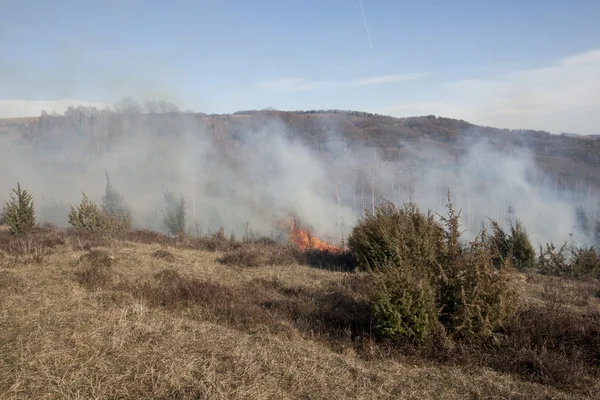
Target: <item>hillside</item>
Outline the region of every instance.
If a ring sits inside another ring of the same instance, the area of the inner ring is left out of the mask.
[[[12,239],[0,231],[0,399],[112,398],[201,399],[334,398],[365,399],[597,399],[598,383],[589,382],[590,366],[579,363],[580,345],[592,346],[591,340],[596,321],[584,328],[585,316],[600,312],[600,303],[593,283],[567,281],[535,274],[519,275],[516,284],[522,300],[522,313],[533,318],[512,344],[496,353],[493,348],[442,350],[395,349],[370,339],[364,320],[364,300],[361,294],[361,274],[329,271],[292,263],[268,266],[240,267],[220,263],[223,252],[206,251],[157,235],[134,233],[126,240],[110,240],[96,236],[44,231],[26,239]]]
[[[280,398],[593,399],[599,391],[600,336],[600,258],[589,245],[600,247],[598,139],[478,127],[463,121],[432,117],[400,119],[354,112],[244,112],[231,115],[210,115],[174,112],[156,114],[79,109],[69,109],[65,115],[7,122],[0,138],[2,145],[0,192],[8,196],[16,181],[32,195],[35,207],[14,211],[27,203],[25,194],[3,218],[22,236],[0,229],[0,398],[104,398],[255,399]],[[487,216],[500,221],[481,236]],[[80,204],[79,212],[69,215],[70,206]]]
[[[0,133],[15,129],[29,137],[43,134],[56,129],[105,130],[106,139],[120,136],[124,120],[134,119],[143,125],[156,124],[166,128],[176,126],[180,119],[190,119],[200,124],[224,141],[234,141],[239,138],[242,131],[255,131],[263,128],[268,121],[282,121],[290,136],[298,138],[318,151],[326,152],[333,141],[340,140],[350,147],[364,146],[378,148],[384,160],[397,161],[405,156],[402,150],[410,143],[419,142],[457,154],[463,153],[470,143],[483,139],[489,140],[500,149],[523,148],[532,151],[542,169],[556,175],[570,185],[579,180],[590,181],[600,185],[600,135],[581,136],[570,134],[555,135],[543,131],[502,129],[475,125],[465,121],[433,116],[400,118],[354,111],[342,111],[338,110],[289,112],[272,110],[264,111],[241,111],[233,114],[213,115],[172,112],[160,114],[135,114],[119,115],[80,107],[69,109],[63,117],[46,115],[36,118],[0,120]]]
[[[383,198],[398,204],[415,198],[422,209],[444,212],[448,187],[452,190],[454,203],[464,211],[461,222],[473,237],[489,217],[504,223],[507,209],[514,208],[538,244],[564,241],[573,233],[576,207],[582,207],[592,223],[600,218],[600,139],[525,130],[510,130],[477,126],[464,121],[432,116],[400,118],[350,111],[247,111],[224,115],[210,115],[177,111],[171,107],[160,113],[126,109],[117,112],[80,107],[70,109],[63,115],[43,114],[36,119],[10,121],[9,129],[20,140],[5,140],[7,180],[0,183],[0,189],[7,194],[18,180],[36,192],[41,218],[63,226],[69,205],[77,201],[82,191],[98,197],[106,172],[110,173],[133,204],[135,227],[158,230],[162,225],[156,213],[161,187],[168,186],[184,195],[194,214],[188,225],[199,224],[212,231],[222,226],[240,235],[250,226],[267,235],[291,214],[295,214],[320,235],[340,242],[354,222]],[[25,172],[11,168],[18,160],[27,160]],[[547,216],[558,212],[560,218],[551,223]],[[588,240],[575,232],[580,242]]]
[[[335,135],[340,135],[342,139],[352,145],[378,148],[385,160],[396,161],[403,158],[403,148],[413,142],[424,142],[428,146],[445,150],[455,154],[464,153],[469,144],[482,139],[489,140],[501,149],[525,148],[533,152],[540,167],[547,172],[566,182],[567,187],[580,180],[600,185],[600,138],[589,136],[555,135],[543,131],[502,129],[475,125],[465,121],[433,116],[399,118],[352,111],[319,111],[297,112],[262,111],[238,112],[232,116],[214,116],[212,120],[221,122],[234,131],[240,126],[245,126],[247,119],[236,119],[235,116],[247,116],[255,122],[271,118],[281,119],[294,136],[302,137],[305,142],[318,149],[323,148],[328,141],[335,139]]]

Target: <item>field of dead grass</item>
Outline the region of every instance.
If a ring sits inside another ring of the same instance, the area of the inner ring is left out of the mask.
[[[223,252],[194,249],[192,245],[182,246],[159,236],[137,235],[125,240],[109,240],[44,231],[34,238],[17,240],[0,237],[0,398],[71,399],[113,398],[198,399],[352,398],[359,399],[569,399],[598,398],[600,384],[594,370],[600,360],[600,287],[595,282],[575,282],[535,275],[519,275],[515,281],[523,298],[519,324],[508,328],[499,350],[438,349],[447,356],[432,356],[436,349],[420,352],[395,349],[371,338],[366,299],[370,287],[361,274],[321,269],[295,263],[280,254],[275,258],[283,265],[263,265],[265,247],[253,248],[260,262],[223,262],[228,259],[247,260],[240,247]]]

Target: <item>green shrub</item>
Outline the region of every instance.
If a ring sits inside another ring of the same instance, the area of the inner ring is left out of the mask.
[[[378,287],[372,306],[373,319],[376,331],[380,336],[397,341],[402,340],[423,341],[429,337],[438,321],[436,309],[434,292],[427,277],[418,276],[408,269],[391,269],[380,275]]]
[[[9,227],[11,234],[17,235],[26,233],[35,227],[35,212],[33,199],[30,193],[26,190],[21,189],[20,184],[17,182],[17,189],[12,189],[11,200],[5,203],[3,211],[5,220]]]
[[[82,192],[83,197],[80,205],[76,208],[71,205],[71,210],[69,214],[69,223],[74,227],[80,229],[84,229],[96,232],[106,231],[109,226],[109,218],[99,209],[95,203],[88,199],[87,195]]]
[[[80,204],[76,208],[71,205],[71,210],[69,213],[69,224],[78,229],[82,229],[109,235],[118,235],[130,230],[131,224],[131,218],[126,214],[116,214],[112,216],[108,214],[97,206],[94,202],[89,199],[85,193],[82,193],[83,198]]]
[[[510,225],[510,234],[506,234],[500,227],[496,221],[491,221],[493,234],[490,239],[492,246],[492,250],[494,253],[494,264],[497,268],[501,268],[507,261],[511,262],[513,267],[521,271],[527,269],[535,268],[536,258],[536,253],[530,241],[526,231],[519,220],[514,220]]]
[[[438,292],[437,301],[440,322],[444,325],[449,333],[461,338],[486,337],[501,327],[514,310],[514,294],[509,286],[508,263],[499,269],[494,266],[494,252],[493,247],[483,231],[478,238],[456,257],[448,258],[440,266],[440,275],[435,278]]]
[[[566,254],[566,249],[567,243],[563,244],[558,251],[553,243],[546,243],[546,249],[544,250],[540,244],[540,254],[538,258],[538,267],[541,274],[548,275],[557,275],[555,276],[571,275],[571,267],[568,262]]]
[[[415,204],[409,203],[398,209],[392,202],[384,202],[376,207],[375,213],[368,213],[353,229],[348,239],[348,245],[357,260],[359,269],[377,271],[402,265],[409,265],[427,270],[433,270],[436,262],[437,251],[443,239],[443,228],[434,220],[434,216],[430,212],[426,215],[421,214]]]
[[[349,246],[362,268],[368,271],[380,281],[379,290],[372,300],[373,317],[376,323],[376,331],[381,336],[394,339],[411,339],[419,341],[427,338],[433,328],[441,324],[446,332],[454,336],[467,339],[488,336],[501,327],[513,311],[514,294],[510,288],[508,277],[509,261],[498,266],[496,237],[489,238],[484,231],[467,247],[460,243],[459,214],[455,212],[449,198],[448,215],[442,218],[443,226],[434,220],[431,214],[424,215],[412,204],[399,210],[390,203],[383,203],[373,215],[368,215],[355,226],[348,241]]]
[[[511,257],[512,250],[510,241],[508,236],[496,221],[491,220],[491,225],[493,234],[489,239],[493,249],[494,266],[497,268],[501,268]]]
[[[511,224],[511,232],[509,240],[511,251],[511,260],[514,268],[521,271],[526,269],[530,269],[535,266],[536,254],[527,234],[527,233],[518,219],[514,224]]]
[[[439,312],[439,319],[449,333],[461,338],[486,337],[502,326],[505,321],[513,312],[513,302],[514,294],[509,287],[508,266],[506,262],[498,269],[495,265],[497,253],[495,246],[495,237],[489,238],[484,230],[466,247],[460,247],[459,214],[455,212],[448,196],[448,216],[441,219],[445,224],[446,241],[440,251],[439,273],[433,276],[437,293],[437,305]]]
[[[593,247],[585,247],[572,251],[571,257],[568,257],[567,244],[566,242],[558,251],[551,242],[550,244],[546,244],[546,250],[540,249],[540,255],[538,259],[539,270],[542,274],[560,276],[577,279],[594,278],[600,279],[600,257]]]
[[[577,250],[573,256],[572,265],[572,273],[574,278],[588,278],[588,277],[600,279],[600,258],[593,247],[589,248],[585,247]]]

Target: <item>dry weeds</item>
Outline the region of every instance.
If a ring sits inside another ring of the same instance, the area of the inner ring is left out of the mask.
[[[159,249],[152,253],[152,256],[156,258],[161,259],[167,262],[175,262],[176,258],[172,253],[167,250],[161,249]]]
[[[168,251],[175,258],[155,256],[164,250],[166,241],[155,243],[145,237],[147,244],[126,242],[101,243],[87,237],[88,246],[73,246],[66,237],[64,245],[55,245],[40,264],[18,262],[0,267],[0,398],[72,399],[95,398],[265,399],[269,398],[454,399],[458,398],[567,399],[594,398],[600,386],[591,371],[598,324],[592,315],[600,300],[593,296],[593,288],[558,291],[571,299],[561,312],[550,316],[536,312],[555,303],[543,294],[543,287],[553,281],[548,277],[523,279],[518,286],[527,293],[516,332],[504,334],[520,342],[506,349],[523,348],[523,340],[529,340],[531,353],[511,354],[502,360],[497,350],[477,350],[484,359],[476,360],[471,349],[462,360],[442,361],[420,355],[398,352],[370,339],[365,309],[370,287],[366,275],[329,271],[293,263],[272,266],[256,265],[251,268],[229,268],[218,261],[224,254],[194,250],[192,246],[171,246]],[[546,346],[547,359],[538,362],[540,346]],[[576,368],[557,368],[575,359]],[[577,385],[560,384],[565,380],[573,380]],[[567,349],[584,351],[572,354]]]

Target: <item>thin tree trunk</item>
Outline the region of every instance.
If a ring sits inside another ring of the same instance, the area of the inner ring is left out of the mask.
[[[194,220],[196,220],[196,204],[195,191],[193,191],[193,212]]]
[[[338,227],[341,227],[341,208],[339,192],[339,181],[338,181],[335,186],[336,188],[336,192],[338,211]]]
[[[371,207],[373,215],[375,212],[375,192],[374,181],[373,172],[371,175],[372,193],[372,202]]]
[[[352,186],[352,192],[353,210],[353,216],[354,220],[357,220],[356,205],[355,187],[356,175],[353,179]]]
[[[366,209],[366,201],[364,191],[364,175],[361,174],[361,189],[362,201],[362,205],[361,216],[364,217],[364,213]]]

